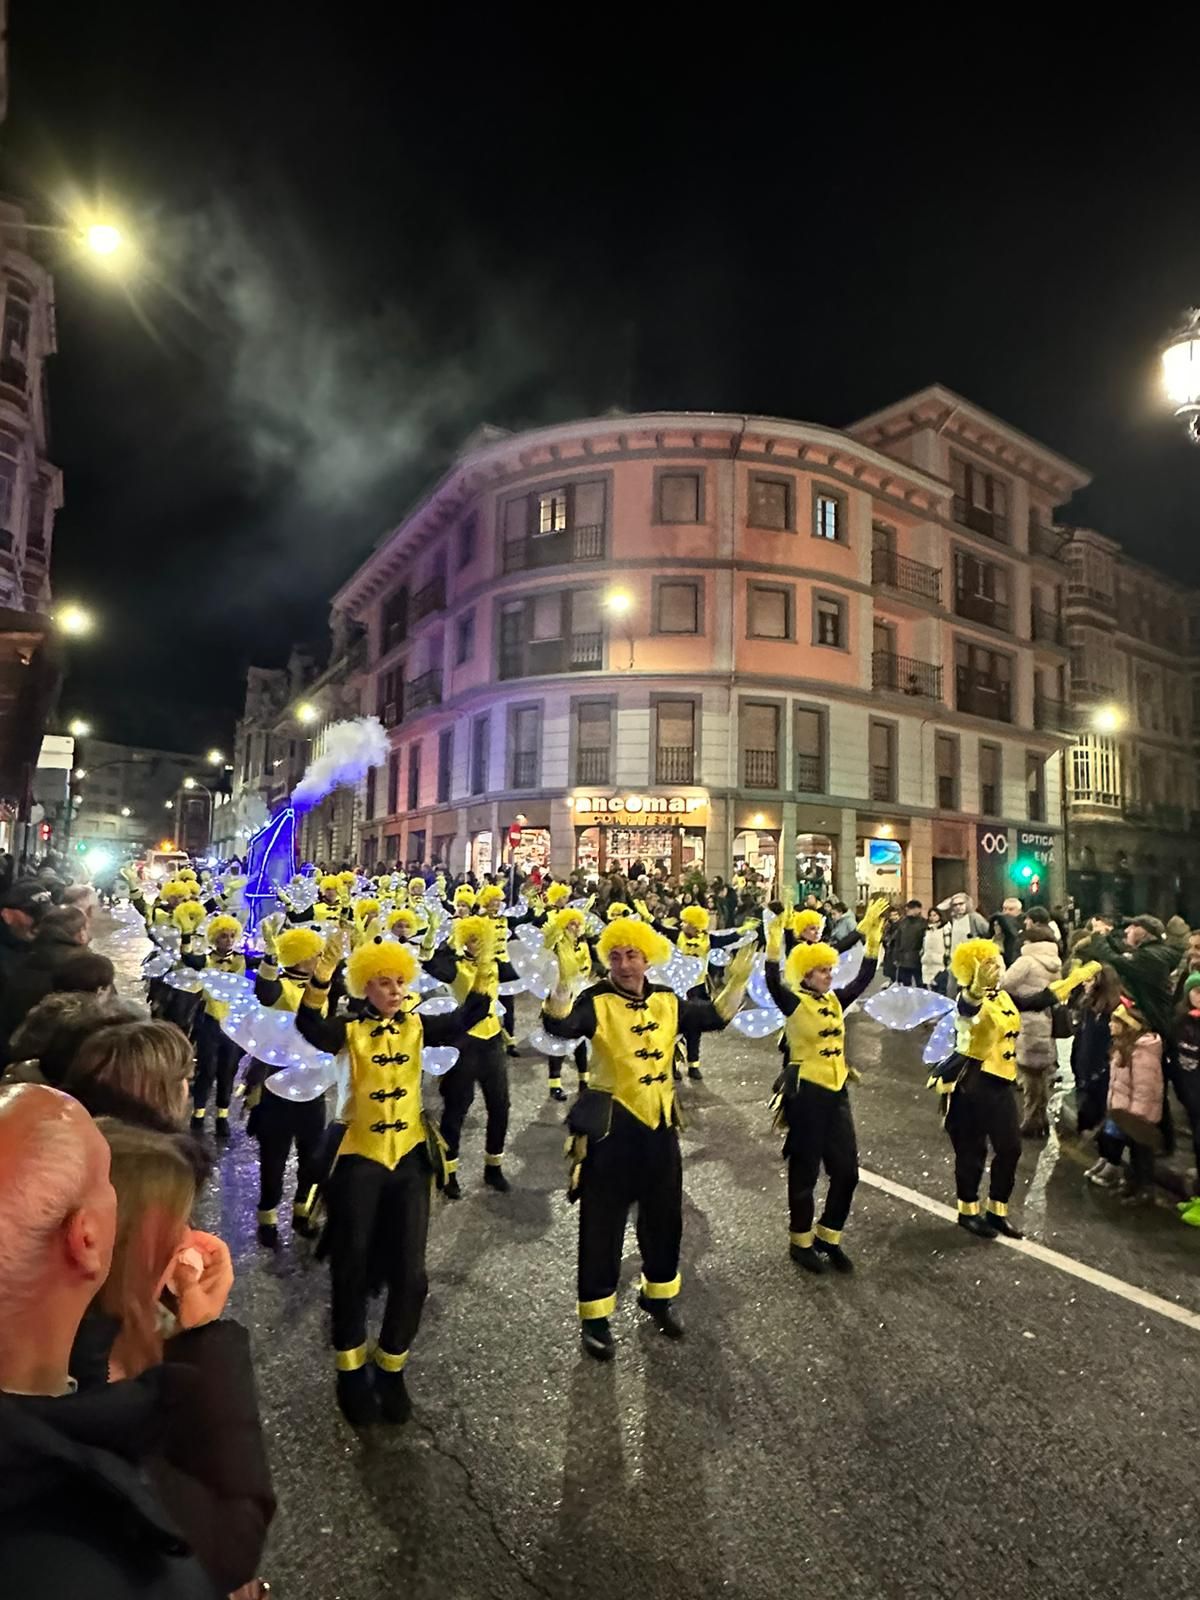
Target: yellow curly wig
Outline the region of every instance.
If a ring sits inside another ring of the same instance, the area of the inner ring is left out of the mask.
[[[581,931],[585,924],[585,916],[581,909],[565,907],[549,914],[544,925],[544,942],[547,948],[551,948],[559,938],[573,927]]]
[[[807,928],[818,927],[823,923],[824,919],[821,913],[811,908],[807,908],[793,912],[788,925],[793,932],[798,935],[803,933]]]
[[[207,935],[211,941],[223,933],[232,933],[239,937],[242,933],[242,926],[238,919],[230,915],[219,915],[211,919],[207,929]]]
[[[709,913],[705,908],[695,905],[687,905],[680,912],[680,922],[689,928],[699,931],[705,931],[709,925]]]
[[[834,968],[838,959],[838,953],[831,945],[823,943],[802,943],[793,949],[787,958],[785,977],[788,985],[794,989],[798,989],[809,972],[820,967]]]
[[[321,876],[318,880],[318,889],[322,892],[335,892],[339,890],[341,886],[340,878],[336,875],[330,874],[326,874]]]
[[[492,918],[479,915],[473,915],[456,919],[451,926],[451,938],[455,949],[460,952],[465,951],[468,941],[477,938],[494,939],[495,924]]]
[[[606,920],[610,922],[619,919],[629,919],[633,917],[632,908],[623,902],[613,901],[608,907],[606,913]]]
[[[950,965],[952,974],[961,987],[967,985],[974,979],[977,966],[984,961],[990,960],[1001,961],[1001,954],[999,948],[994,941],[984,938],[974,938],[963,941],[952,953]]]
[[[568,884],[555,881],[545,889],[544,899],[547,906],[552,908],[563,906],[570,897],[571,890]]]
[[[425,880],[421,877],[417,876],[413,876],[408,880],[407,887],[409,895],[419,898],[424,897],[426,890]]]
[[[504,891],[499,885],[485,885],[478,893],[477,902],[480,907],[501,904],[506,900]]]
[[[345,975],[348,992],[357,999],[363,997],[368,982],[375,978],[392,977],[407,985],[416,976],[417,962],[411,951],[404,945],[376,938],[360,946],[348,958]]]
[[[401,907],[392,912],[386,921],[389,932],[402,932],[406,935],[410,935],[416,931],[419,925],[419,920],[415,912],[410,907]]]
[[[204,919],[206,913],[203,905],[199,901],[189,899],[183,901],[175,907],[173,915],[177,925],[186,933],[194,933]]]
[[[380,901],[376,898],[362,898],[354,902],[353,909],[357,919],[364,921],[369,917],[378,913],[380,909]]]
[[[189,883],[174,879],[164,883],[160,890],[160,898],[166,900],[181,901],[188,899],[194,892],[193,886]]]
[[[597,941],[596,950],[601,960],[607,964],[610,952],[616,948],[630,948],[642,951],[649,964],[659,964],[667,961],[671,954],[671,947],[668,941],[648,924],[632,917],[618,917],[608,923]]]
[[[310,960],[319,954],[324,945],[324,937],[315,930],[301,927],[286,929],[278,936],[276,948],[276,959],[279,966],[288,967]]]
[[[453,900],[454,906],[474,906],[476,902],[476,893],[468,884],[461,884],[454,891]]]

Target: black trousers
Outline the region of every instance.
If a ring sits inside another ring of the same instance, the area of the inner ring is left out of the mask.
[[[829,1181],[819,1227],[824,1235],[832,1235],[835,1243],[848,1217],[859,1174],[856,1132],[847,1089],[833,1090],[800,1079],[796,1092],[785,1100],[788,1133],[784,1149],[788,1162],[789,1229],[796,1244],[811,1245],[814,1225],[814,1191],[823,1165]]]
[[[898,966],[896,970],[896,983],[900,986],[922,986],[919,968],[912,967]]]
[[[579,1180],[578,1307],[582,1319],[609,1316],[615,1309],[626,1225],[631,1206],[637,1205],[637,1238],[642,1260],[643,1289],[651,1298],[672,1299],[679,1289],[679,1258],[682,1229],[682,1163],[677,1131],[664,1123],[651,1129],[614,1101],[609,1134],[602,1139],[589,1141]]]
[[[331,1337],[336,1351],[355,1351],[367,1341],[367,1313],[370,1294],[384,1287],[387,1295],[379,1337],[379,1348],[392,1357],[406,1354],[416,1333],[428,1290],[426,1255],[432,1170],[424,1144],[414,1147],[393,1170],[359,1155],[341,1156],[336,1163],[326,1193],[328,1219],[325,1237],[331,1268]]]
[[[1125,1150],[1130,1154],[1129,1170],[1134,1181],[1139,1187],[1146,1188],[1153,1186],[1155,1174],[1155,1152],[1150,1146],[1138,1143],[1120,1134],[1112,1134],[1102,1128],[1097,1138],[1097,1147],[1100,1155],[1114,1165],[1121,1167]]]
[[[511,996],[504,996],[499,998],[503,1016],[503,1026],[511,1041],[515,1038],[515,999]]]
[[[286,1163],[294,1142],[297,1153],[296,1205],[305,1205],[310,1192],[319,1180],[321,1139],[326,1120],[324,1097],[305,1102],[292,1102],[274,1094],[265,1086],[251,1116],[249,1130],[259,1143],[260,1179],[259,1222],[273,1221],[282,1196]]]
[[[205,1013],[200,1017],[197,1027],[197,1055],[195,1076],[193,1082],[193,1108],[201,1112],[206,1106],[215,1081],[216,1087],[216,1104],[219,1109],[229,1109],[238,1064],[242,1053],[240,1047],[223,1033],[217,1020]]]
[[[468,1035],[459,1042],[459,1061],[438,1081],[444,1106],[440,1127],[450,1161],[457,1161],[463,1124],[474,1099],[476,1084],[481,1089],[487,1113],[485,1155],[496,1160],[503,1155],[508,1128],[510,1099],[504,1038],[501,1033],[490,1039],[482,1040]]]
[[[977,1203],[989,1145],[992,1151],[989,1180],[989,1200],[1005,1207],[1011,1196],[1022,1146],[1018,1108],[1013,1083],[982,1071],[973,1064],[965,1069],[951,1096],[945,1126],[955,1152],[956,1195],[961,1207]]]
[[[1173,1058],[1168,1062],[1168,1078],[1187,1115],[1192,1135],[1194,1158],[1198,1174],[1200,1172],[1200,1067],[1186,1068],[1177,1059]]]
[[[587,1060],[587,1041],[581,1040],[577,1045],[573,1053],[574,1064],[578,1074],[581,1079],[585,1077],[588,1071]],[[548,1060],[548,1077],[552,1086],[560,1086],[561,1082],[563,1057],[550,1056]]]

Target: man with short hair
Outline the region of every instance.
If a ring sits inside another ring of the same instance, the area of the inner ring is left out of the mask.
[[[1000,911],[992,917],[991,936],[1001,949],[1006,969],[1014,964],[1019,956],[1025,924],[1022,904],[1019,898],[1010,896],[1004,899]]]
[[[904,915],[895,924],[890,937],[892,958],[896,972],[896,983],[901,986],[921,986],[921,962],[923,943],[928,924],[923,912],[922,902],[913,898],[906,903]]]
[[[66,1595],[197,1600],[217,1594],[139,1470],[148,1449],[155,1447],[162,1406],[153,1374],[76,1396],[67,1366],[82,1317],[109,1272],[116,1228],[116,1197],[109,1178],[109,1146],[79,1102],[45,1085],[22,1084],[0,1090],[0,1439],[0,1571],[6,1596]]]
[[[48,892],[43,887],[24,879],[11,886],[0,900],[0,985],[4,984],[29,953],[39,915],[51,904]]]
[[[1099,960],[1115,968],[1137,1009],[1145,1019],[1147,1026],[1167,1039],[1173,1035],[1173,975],[1178,957],[1175,947],[1166,942],[1164,924],[1153,915],[1143,914],[1130,919],[1121,934],[1113,933],[1106,937],[1100,932],[1076,953],[1080,961]]]

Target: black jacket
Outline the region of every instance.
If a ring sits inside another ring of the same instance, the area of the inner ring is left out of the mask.
[[[1121,935],[1115,933],[1107,937],[1099,933],[1076,953],[1081,961],[1098,960],[1114,967],[1127,991],[1150,1028],[1168,1040],[1173,1032],[1173,974],[1181,956],[1178,947],[1152,935],[1135,948],[1126,945]]]
[[[12,1034],[37,1003],[56,989],[56,972],[63,962],[81,953],[85,947],[74,940],[36,939],[26,947],[27,953],[23,959],[18,961],[0,993],[0,1045],[7,1061],[9,1041]]]
[[[165,1414],[161,1368],[140,1378],[57,1399],[0,1395],[0,1587],[6,1600],[39,1600],[48,1595],[102,1600],[215,1600],[226,1591],[205,1573],[140,1468],[159,1439]]]
[[[1023,918],[1016,916],[998,912],[992,919],[991,930],[992,936],[1001,949],[1006,968],[1014,964],[1020,955],[1024,928]]]
[[[32,940],[22,939],[0,918],[0,988],[5,987],[13,975],[23,964],[32,949]]]
[[[889,941],[893,963],[897,968],[920,969],[924,936],[928,926],[925,916],[910,916],[905,913],[893,928]]]
[[[1103,1123],[1106,1114],[1111,1046],[1111,1030],[1108,1016],[1084,1005],[1079,1012],[1079,1025],[1072,1044],[1071,1065],[1076,1087],[1076,1107],[1077,1129],[1081,1134]]]

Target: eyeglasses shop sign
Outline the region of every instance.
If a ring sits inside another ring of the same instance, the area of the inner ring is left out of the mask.
[[[1028,859],[1032,858],[1045,867],[1052,866],[1055,861],[1056,837],[1053,833],[1024,830],[1017,830],[1017,852],[1018,858]]]

